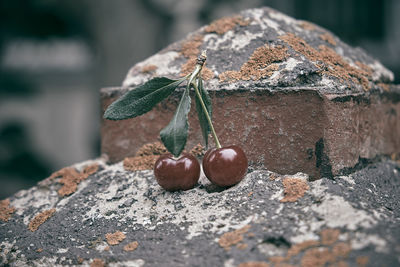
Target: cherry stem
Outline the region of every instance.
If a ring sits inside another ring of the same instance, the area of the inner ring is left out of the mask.
[[[207,120],[213,136],[217,147],[218,149],[221,148],[221,145],[218,138],[212,123],[212,121],[210,117],[208,112],[201,95],[199,91],[198,87],[196,83],[192,82],[192,84],[195,90],[197,96],[199,100]],[[198,82],[198,79],[195,80]]]
[[[206,54],[206,50],[205,50],[198,56],[197,60],[196,65],[194,70],[190,76],[188,83],[188,87],[192,84],[194,88],[197,96],[200,102],[202,108],[205,115],[210,128],[215,141],[216,145],[218,149],[222,147],[221,146],[212,123],[212,121],[205,105],[201,95],[198,88],[199,79],[201,79],[200,74],[207,57]]]

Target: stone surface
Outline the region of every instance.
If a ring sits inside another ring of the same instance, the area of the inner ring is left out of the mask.
[[[129,72],[123,83],[123,87],[101,89],[103,111],[113,101],[126,92],[156,76],[177,78],[192,70],[195,59],[202,49],[207,49],[208,58],[203,75],[206,87],[210,92],[214,109],[215,128],[223,143],[241,145],[247,153],[252,166],[265,167],[273,171],[292,174],[301,171],[315,178],[344,174],[365,160],[400,152],[400,142],[398,136],[400,132],[400,86],[389,84],[393,79],[392,73],[360,49],[348,46],[327,30],[308,22],[296,20],[269,8],[245,10],[238,15],[221,19],[188,35],[186,39],[173,44],[151,57],[135,65]],[[150,112],[140,117],[122,121],[102,121],[102,152],[109,157],[110,162],[116,162],[134,154],[143,144],[159,140],[159,133],[168,123],[172,117],[181,92],[177,92]],[[189,117],[190,129],[187,147],[191,148],[202,140],[193,106]]]
[[[260,262],[274,266],[283,263],[299,266],[323,266],[327,264],[342,266],[398,266],[400,262],[400,166],[398,162],[387,160],[370,165],[348,176],[337,176],[332,179],[324,178],[310,182],[308,174],[282,175],[265,170],[253,170],[236,186],[224,189],[213,186],[202,176],[198,185],[192,190],[171,193],[161,189],[155,181],[152,171],[125,171],[122,162],[109,166],[101,159],[94,161],[100,166],[99,170],[77,185],[77,191],[67,196],[58,195],[58,191],[62,186],[59,178],[45,180],[29,190],[21,191],[9,199],[9,206],[16,209],[7,221],[0,221],[0,265],[20,266],[93,265],[102,263],[108,266],[227,266],[253,266],[249,262]],[[53,209],[54,213],[33,232],[29,230],[29,223],[37,214]],[[92,165],[91,161],[72,166],[79,172]]]

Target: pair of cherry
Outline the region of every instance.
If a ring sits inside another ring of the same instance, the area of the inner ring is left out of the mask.
[[[211,182],[219,186],[225,187],[234,185],[241,181],[246,173],[247,172],[248,162],[246,155],[240,147],[236,145],[232,145],[226,147],[210,149],[205,153],[202,164],[205,175]],[[184,154],[177,158],[173,157],[172,154],[163,154],[156,162],[154,168],[154,174],[159,185],[168,191],[185,190],[191,189],[197,184],[200,174],[200,166],[198,160],[192,155],[188,154]]]

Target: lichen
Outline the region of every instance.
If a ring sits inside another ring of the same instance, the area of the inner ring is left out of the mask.
[[[33,218],[30,222],[28,226],[28,229],[33,232],[37,230],[39,227],[41,225],[52,216],[56,211],[56,209],[54,208],[52,209],[46,210],[40,213]]]
[[[139,244],[137,241],[133,241],[135,242],[132,242],[124,246],[123,250],[126,251],[132,251],[136,250]]]
[[[324,45],[321,45],[316,49],[309,45],[306,41],[292,33],[280,36],[279,38],[284,41],[294,49],[298,53],[306,57],[315,64],[315,66],[320,69],[320,73],[338,78],[340,81],[345,82],[350,86],[351,82],[360,84],[366,91],[370,89],[369,80],[372,79],[372,70],[367,66],[359,62],[355,62],[357,67],[350,65],[343,57],[338,54],[331,48]]]
[[[90,267],[104,267],[105,265],[104,261],[100,259],[96,258],[95,258],[90,265]]]
[[[317,30],[315,29],[318,27],[314,24],[307,21],[300,21],[299,26],[306,30],[311,31]]]
[[[336,42],[333,36],[332,35],[328,33],[323,33],[325,34],[322,34],[319,36],[321,40],[325,41],[334,46],[336,46],[337,43]]]
[[[144,73],[151,73],[155,71],[158,67],[156,65],[150,64],[151,65],[146,65],[141,68],[141,72]]]
[[[192,72],[195,67],[197,59],[197,57],[192,57],[186,61],[187,62],[183,64],[181,68],[181,76],[184,76]],[[213,78],[214,76],[214,74],[211,69],[207,68],[206,65],[203,65],[201,75],[204,80],[208,80]]]
[[[264,262],[257,262],[253,261],[251,262],[245,262],[238,265],[238,267],[270,267],[270,265],[268,263]]]
[[[125,234],[120,231],[116,231],[115,233],[107,233],[105,236],[108,244],[111,245],[116,245],[118,244],[126,238]]]
[[[99,168],[99,164],[92,164],[87,166],[79,173],[75,168],[69,167],[64,168],[54,173],[47,179],[51,180],[58,177],[62,178],[57,182],[64,185],[58,190],[58,194],[63,197],[63,196],[67,196],[72,194],[72,193],[76,192],[78,184],[89,177],[91,175],[97,172]]]
[[[150,143],[146,144],[139,148],[137,152],[136,151],[136,156],[142,156],[157,155],[161,155],[168,152],[164,145],[160,142],[153,142],[155,143]]]
[[[241,80],[259,80],[271,76],[279,67],[278,65],[273,63],[284,61],[288,56],[287,52],[287,48],[279,45],[274,47],[268,45],[264,45],[254,50],[248,61],[244,63],[241,67],[239,71],[226,71],[220,74],[219,77],[220,82],[226,81],[231,82]]]
[[[223,234],[220,238],[218,242],[218,244],[226,250],[230,250],[231,246],[235,245],[239,243],[243,240],[243,234],[244,234],[249,230],[251,226],[249,225],[247,225],[239,229],[229,232]]]
[[[326,265],[327,263],[331,263],[334,262],[334,257],[333,255],[328,248],[323,247],[320,247],[316,248],[312,248],[306,251],[303,256],[301,262],[301,266],[306,267],[322,267]]]
[[[282,202],[294,202],[298,200],[300,198],[304,196],[305,192],[309,189],[309,184],[308,186],[307,182],[302,179],[294,178],[284,178],[282,181],[284,188],[284,198],[279,201]]]
[[[155,163],[159,156],[157,155],[150,155],[146,156],[142,156],[128,157],[123,160],[123,163],[124,169],[129,171],[148,170],[153,169]]]
[[[249,25],[251,21],[249,19],[245,19],[241,16],[231,16],[229,17],[224,17],[220,19],[214,21],[209,25],[204,28],[205,32],[210,33],[216,33],[220,35],[221,35],[233,29],[237,26],[245,26]]]
[[[327,229],[323,229],[320,234],[321,236],[321,243],[324,245],[331,245],[337,241],[340,234],[340,232],[338,229],[334,229],[328,228]]]
[[[0,201],[0,220],[4,222],[6,222],[10,219],[11,215],[15,212],[15,208],[10,206],[10,201],[9,199],[5,199]]]
[[[198,34],[190,37],[185,41],[182,44],[181,49],[181,53],[187,60],[181,67],[181,76],[185,76],[193,71],[194,68],[196,64],[197,57],[200,53],[200,47],[203,43],[203,40],[204,36],[200,34]],[[207,68],[205,64],[202,69],[202,77],[204,80],[208,80],[214,77],[214,73],[208,68]]]

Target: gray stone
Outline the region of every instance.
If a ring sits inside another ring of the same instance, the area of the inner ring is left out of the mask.
[[[205,87],[211,94],[215,129],[224,145],[236,144],[243,147],[252,167],[264,167],[279,173],[293,174],[299,171],[304,172],[315,178],[346,174],[365,160],[374,160],[382,155],[400,154],[400,86],[391,84],[394,74],[361,49],[349,46],[329,31],[311,23],[294,19],[269,8],[245,10],[237,15],[218,20],[190,34],[184,39],[172,44],[155,55],[133,66],[126,76],[122,87],[104,88],[101,93],[103,111],[113,101],[126,92],[156,76],[164,76],[175,79],[192,70],[194,60],[202,49],[206,49],[208,56],[203,74]],[[181,94],[179,90],[143,116],[121,121],[102,120],[101,135],[102,153],[106,154],[111,162],[117,162],[128,156],[133,156],[141,146],[158,140],[160,130],[166,126],[172,117]],[[187,150],[203,141],[197,117],[192,111],[189,115],[189,134]]]
[[[113,165],[107,165],[101,160],[96,160],[103,168],[79,184],[76,192],[67,197],[58,197],[57,190],[61,187],[57,180],[43,182],[28,190],[21,191],[10,198],[10,206],[17,209],[8,222],[0,222],[0,264],[14,266],[76,265],[80,258],[83,265],[89,265],[96,257],[111,266],[234,266],[250,261],[276,262],[277,256],[286,257],[285,262],[296,265],[302,262],[325,259],[329,263],[347,262],[352,267],[358,262],[369,260],[367,266],[396,266],[400,264],[400,201],[399,197],[400,181],[400,167],[398,163],[387,160],[370,165],[350,175],[309,182],[307,174],[281,175],[265,170],[254,170],[238,185],[225,189],[213,187],[203,175],[198,186],[191,190],[168,193],[158,186],[151,171],[125,171],[121,162]],[[281,202],[291,196],[285,193],[283,183],[287,179],[306,185],[304,196],[295,192],[294,202]],[[54,207],[57,211],[34,232],[28,231],[28,224],[36,214]],[[126,237],[121,243],[113,246],[107,252],[106,233],[123,232]],[[135,240],[140,244],[135,251],[124,251],[122,247]],[[242,239],[232,242],[231,246],[224,244],[223,240],[233,240]],[[79,170],[89,162],[84,162],[74,166]],[[227,232],[243,229],[232,233],[231,239],[226,239]],[[123,192],[123,198],[112,199],[119,192]]]

